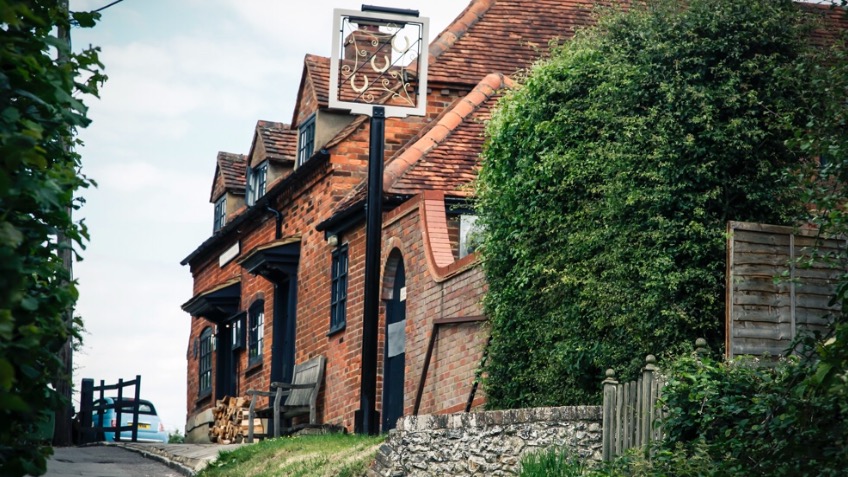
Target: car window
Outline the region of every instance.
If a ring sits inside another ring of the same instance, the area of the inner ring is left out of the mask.
[[[147,401],[139,401],[139,414],[157,415],[155,409],[151,403]],[[122,413],[131,413],[133,410],[134,401],[122,401]]]
[[[157,415],[155,408],[149,401],[139,400],[139,414],[153,415]],[[121,400],[121,413],[132,413],[133,410],[134,400]],[[101,407],[109,403],[105,400],[97,399],[93,405],[95,413]]]

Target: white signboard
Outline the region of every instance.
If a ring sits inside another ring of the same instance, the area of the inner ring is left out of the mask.
[[[240,244],[238,241],[222,253],[219,257],[219,266],[222,268],[228,263],[232,260],[237,257],[240,251]]]
[[[374,106],[383,106],[386,117],[425,116],[426,112],[428,47],[429,43],[428,32],[429,18],[414,16],[418,13],[395,9],[366,10],[364,6],[363,11],[334,9],[334,19],[330,82],[329,107],[335,109],[348,110],[355,114],[371,115]]]

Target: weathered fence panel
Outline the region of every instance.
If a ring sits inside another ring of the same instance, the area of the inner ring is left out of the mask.
[[[608,369],[604,383],[603,430],[603,459],[608,461],[630,449],[638,447],[645,447],[652,441],[663,437],[657,422],[660,416],[657,403],[665,383],[660,375],[655,355],[649,355],[645,360],[645,366],[638,380],[620,384],[615,378],[615,371]]]
[[[663,438],[662,418],[663,412],[658,403],[661,399],[665,381],[659,370],[655,356],[648,355],[640,377],[636,380],[626,383],[620,383],[615,379],[615,370],[607,369],[603,387],[602,426],[602,453],[604,461],[609,461],[633,448],[645,448],[652,442]],[[709,353],[706,340],[700,338],[695,341],[695,352],[699,359]]]
[[[656,423],[660,417],[657,407],[657,402],[661,394],[664,382],[659,374],[654,355],[648,355],[641,375],[637,380],[626,383],[619,383],[615,378],[615,372],[609,368],[604,379],[602,416],[603,422],[602,452],[604,461],[608,461],[632,448],[645,447],[653,440],[659,439],[662,435]]]
[[[846,243],[845,239],[820,238],[815,230],[799,230],[789,227],[739,222],[728,222],[726,306],[726,347],[728,359],[738,355],[779,356],[784,354],[800,331],[826,331],[827,316],[840,311],[838,305],[831,306],[829,302],[835,291],[837,278],[846,271],[832,262],[818,258],[811,260],[814,249],[820,254],[845,253]]]

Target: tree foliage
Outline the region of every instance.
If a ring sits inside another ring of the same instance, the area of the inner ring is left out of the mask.
[[[64,368],[57,354],[67,339],[75,334],[74,326],[64,317],[77,299],[77,291],[59,257],[63,245],[56,238],[63,235],[80,248],[88,235],[83,224],[73,222],[69,210],[78,208],[77,191],[92,182],[80,173],[80,157],[71,149],[78,144],[76,128],[87,126],[86,109],[78,95],[97,95],[97,88],[104,79],[95,48],[74,55],[67,43],[57,38],[57,28],[70,29],[72,23],[85,27],[93,26],[96,15],[79,13],[72,15],[56,0],[0,0],[0,173],[0,475],[43,474],[49,448],[33,434],[34,424],[45,410],[57,410],[66,403],[48,386]]]
[[[726,222],[732,220],[786,224],[801,213],[796,176],[784,172],[799,160],[798,149],[786,142],[804,128],[813,98],[805,73],[808,63],[807,20],[790,0],[653,0],[625,11],[610,11],[599,16],[598,25],[553,51],[551,58],[533,68],[517,91],[507,94],[489,123],[478,189],[480,215],[486,231],[483,247],[489,290],[485,305],[493,326],[487,385],[489,404],[496,407],[586,403],[598,399],[601,371],[612,366],[625,380],[634,374],[646,353],[671,353],[700,336],[723,343]]]

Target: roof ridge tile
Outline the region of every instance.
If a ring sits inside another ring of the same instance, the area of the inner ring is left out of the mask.
[[[469,4],[457,17],[429,46],[429,53],[428,64],[432,64],[441,54],[451,48],[473,25],[477,23],[496,2],[496,0],[472,0]]]
[[[477,86],[435,123],[429,129],[417,142],[399,154],[385,166],[383,179],[384,183],[384,190],[388,190],[410,169],[421,159],[446,139],[469,117],[483,104],[495,94],[501,87],[492,87],[498,85],[507,86],[506,77],[500,73],[491,73],[479,82]]]

